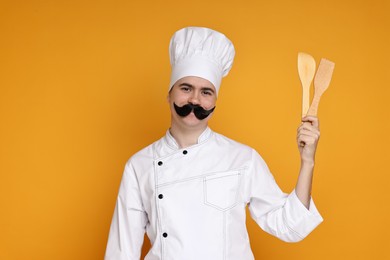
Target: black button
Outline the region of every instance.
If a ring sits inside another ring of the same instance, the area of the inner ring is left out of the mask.
[[[166,233],[164,233],[162,234],[165,239],[168,235],[167,233]]]
[[[159,199],[163,199],[163,194],[159,194],[158,197]]]
[[[164,163],[161,161],[159,161],[158,164],[160,166]]]
[[[183,150],[183,154],[185,155],[189,152],[187,150]]]

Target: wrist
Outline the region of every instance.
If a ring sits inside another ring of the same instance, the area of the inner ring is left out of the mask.
[[[313,160],[306,160],[302,159],[301,162],[301,166],[305,168],[314,168],[315,164],[315,161]]]

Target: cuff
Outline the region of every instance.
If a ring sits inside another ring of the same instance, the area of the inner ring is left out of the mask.
[[[295,189],[290,193],[287,199],[285,206],[285,220],[290,229],[297,233],[300,237],[304,238],[316,228],[323,220],[322,216],[321,216],[316,207],[312,198],[310,198],[310,205],[308,210],[299,199],[296,194]]]

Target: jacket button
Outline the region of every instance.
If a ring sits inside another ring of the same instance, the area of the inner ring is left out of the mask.
[[[168,235],[168,234],[164,232],[163,234],[162,234],[165,239]]]
[[[159,199],[163,199],[163,194],[159,194],[158,197]]]
[[[158,164],[160,166],[164,163],[161,161],[159,161]]]
[[[183,150],[183,154],[185,155],[189,152],[187,150]]]

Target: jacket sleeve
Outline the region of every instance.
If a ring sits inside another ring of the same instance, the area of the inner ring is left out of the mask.
[[[252,217],[263,230],[286,242],[297,242],[303,239],[323,221],[311,197],[309,210],[304,206],[298,198],[294,190],[289,194],[283,193],[275,181],[266,164],[257,152],[253,151],[252,159],[252,163],[248,170],[248,178],[246,183],[248,192],[249,208]]]
[[[134,170],[130,161],[126,165],[120,186],[116,204],[111,224],[107,246],[105,256],[105,260],[139,260],[140,258],[147,220],[147,215],[143,207],[138,181]]]

